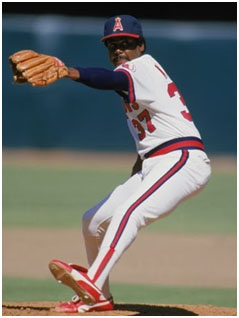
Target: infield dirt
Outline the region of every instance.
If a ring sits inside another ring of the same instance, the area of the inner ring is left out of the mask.
[[[94,312],[81,314],[70,314],[73,316],[237,316],[236,308],[215,307],[211,306],[180,305],[164,305],[142,304],[116,304],[114,311],[95,313]],[[69,316],[69,314],[63,314],[54,312],[55,302],[35,302],[23,303],[10,302],[6,303],[3,303],[3,316]]]
[[[161,233],[154,233],[145,231],[140,233],[134,243],[125,253],[113,269],[111,276],[112,281],[118,283],[147,284],[167,286],[218,287],[236,288],[236,236],[220,235],[189,235]],[[43,279],[52,277],[48,269],[48,261],[53,258],[61,259],[67,262],[77,263],[87,267],[87,263],[81,230],[73,229],[35,229],[7,228],[3,230],[3,264],[2,262],[3,275],[11,277],[41,278]],[[22,257],[23,247],[28,257]],[[153,254],[151,246],[155,246],[155,251]],[[145,268],[147,268],[147,275],[145,275]],[[77,251],[76,248],[70,248],[77,245]],[[29,266],[29,264],[34,264],[34,266]]]

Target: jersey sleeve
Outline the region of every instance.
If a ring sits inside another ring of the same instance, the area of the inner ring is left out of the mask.
[[[127,101],[130,103],[134,103],[136,99],[134,83],[134,80],[130,72],[125,69],[122,67],[121,67],[114,72],[125,74],[126,77],[127,75],[128,83],[128,87],[126,91],[127,95]]]
[[[122,72],[127,76],[128,80],[128,93],[127,98],[129,103],[133,103],[136,101],[149,104],[152,99],[155,99],[155,85],[159,84],[158,79],[157,80],[157,84],[154,81],[154,77],[153,75],[155,71],[153,65],[147,61],[140,59],[136,59],[126,63],[119,66],[114,72]]]
[[[79,71],[80,75],[80,78],[76,81],[86,85],[90,87],[105,90],[127,90],[128,86],[128,77],[123,73],[117,73],[113,71],[102,68],[90,68],[74,67]]]

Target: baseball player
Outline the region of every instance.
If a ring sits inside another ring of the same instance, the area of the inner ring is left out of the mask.
[[[134,241],[140,229],[172,212],[180,202],[197,193],[207,184],[211,173],[210,162],[205,152],[203,143],[183,98],[177,87],[162,66],[150,54],[145,54],[146,44],[143,34],[141,25],[137,19],[128,15],[121,15],[107,19],[105,24],[103,41],[108,51],[109,59],[115,67],[113,71],[100,68],[67,67],[64,63],[57,58],[28,50],[21,51],[12,55],[10,59],[16,83],[29,83],[34,86],[42,86],[47,85],[61,78],[66,77],[97,89],[113,90],[121,97],[128,124],[129,129],[135,141],[138,156],[129,179],[115,189],[98,204],[83,214],[83,232],[89,265],[88,269],[76,264],[68,264],[62,261],[54,259],[50,261],[49,266],[50,270],[56,279],[74,290],[75,294],[72,301],[60,303],[55,309],[59,312],[69,313],[113,310],[114,304],[109,285],[109,275],[113,267],[124,252]],[[144,273],[147,277],[147,268]]]

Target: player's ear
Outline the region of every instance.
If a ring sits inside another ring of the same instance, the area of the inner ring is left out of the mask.
[[[146,50],[146,44],[144,38],[139,38],[138,43],[138,44],[140,48],[140,52],[143,54]]]
[[[141,53],[144,53],[145,49],[144,43],[143,42],[140,46],[140,49]]]

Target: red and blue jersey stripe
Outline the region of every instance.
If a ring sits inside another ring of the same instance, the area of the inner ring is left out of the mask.
[[[118,72],[122,72],[127,76],[128,80],[128,102],[130,103],[134,103],[136,100],[134,85],[133,80],[130,73],[127,71],[121,68],[115,71]]]

